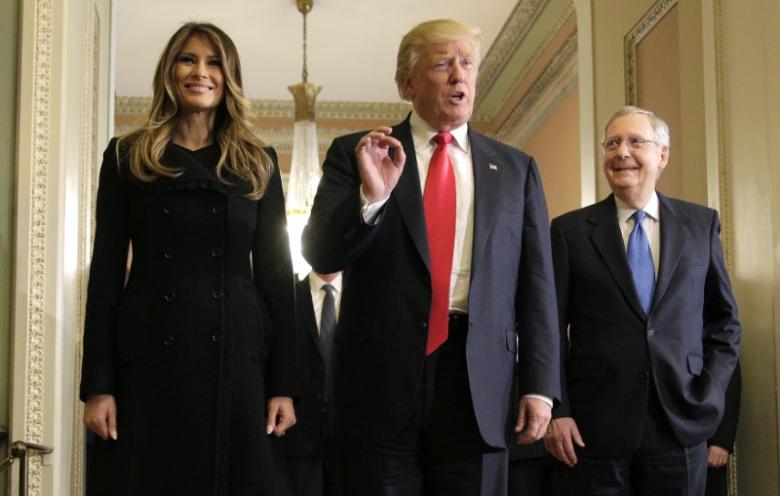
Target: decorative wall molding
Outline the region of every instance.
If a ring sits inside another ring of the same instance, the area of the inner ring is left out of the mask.
[[[636,49],[638,45],[642,40],[678,2],[678,0],[658,0],[624,37],[624,59],[626,102],[627,105],[637,105],[637,86]]]
[[[553,57],[545,69],[533,83],[528,91],[521,99],[495,134],[499,140],[515,143],[522,143],[546,120],[562,98],[568,95],[577,84],[577,33],[573,32],[567,39],[560,49]]]
[[[316,103],[316,115],[318,119],[384,120],[395,121],[403,119],[411,109],[411,105],[406,102],[358,102],[336,101],[322,101]],[[264,100],[256,99],[250,101],[255,119],[274,118],[289,118],[291,122],[290,129],[294,118],[294,104],[292,100]],[[115,109],[116,115],[146,115],[151,105],[151,97],[127,97],[117,96]]]
[[[27,292],[27,328],[20,332],[25,332],[27,352],[25,381],[16,381],[17,385],[25,388],[25,402],[24,413],[25,439],[30,442],[42,443],[44,418],[44,380],[46,329],[46,290],[48,186],[49,182],[48,173],[50,169],[50,123],[53,80],[52,55],[54,48],[54,4],[52,0],[36,0],[33,6],[34,29],[33,33],[32,90],[31,170],[29,222]],[[29,457],[28,462],[28,495],[40,496],[42,483],[41,457]]]
[[[98,127],[99,123],[101,59],[100,60],[101,24],[100,15],[94,1],[85,1],[83,7],[82,63],[85,70],[85,76],[82,80],[80,127],[80,151],[78,213],[77,282],[76,306],[74,327],[75,333],[75,367],[73,371],[74,384],[80,385],[83,335],[89,267],[93,231],[94,207],[94,195],[97,179]],[[83,420],[83,404],[74,398],[73,409],[73,443],[71,451],[71,495],[83,495],[86,487],[84,479],[85,469],[84,465],[86,452]]]
[[[544,10],[550,0],[519,0],[512,12],[499,33],[487,54],[483,58],[480,67],[480,74],[477,86],[477,99],[475,103],[475,108],[479,107],[485,95],[489,94],[493,86],[505,68],[512,56],[523,42],[539,16]]]
[[[509,105],[509,101],[512,96],[517,94],[521,87],[527,79],[531,71],[541,58],[542,55],[559,33],[568,20],[575,14],[575,8],[573,3],[569,3],[564,10],[545,38],[539,45],[516,78],[514,83],[511,87],[502,97],[502,101],[496,108],[504,108]],[[475,105],[475,115],[472,120],[479,122],[490,123],[494,121],[496,117],[495,113],[479,112],[478,105]],[[477,89],[478,101],[485,97],[488,93],[487,89]],[[482,69],[480,72],[480,82],[482,79]],[[482,88],[479,84],[477,88]]]
[[[734,274],[734,254],[733,221],[730,182],[729,178],[731,166],[729,159],[729,134],[726,127],[727,117],[724,76],[725,70],[725,60],[723,42],[724,37],[722,0],[713,0],[715,55],[715,65],[718,157],[717,169],[718,173],[719,209],[721,220],[721,240],[723,247],[726,266],[730,273]],[[739,461],[737,448],[735,445],[733,452],[728,458],[727,473],[728,496],[739,496],[738,477],[738,465]]]

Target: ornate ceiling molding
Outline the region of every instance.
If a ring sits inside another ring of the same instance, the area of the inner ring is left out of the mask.
[[[477,86],[477,99],[475,103],[475,108],[479,107],[485,95],[489,94],[493,86],[505,68],[512,56],[523,42],[539,16],[547,6],[550,0],[519,0],[488,52],[483,58],[480,68],[480,74]]]
[[[575,13],[575,8],[573,3],[569,3],[561,15],[551,29],[543,41],[539,45],[523,68],[519,75],[515,78],[515,82],[510,89],[502,97],[502,101],[496,108],[506,108],[512,95],[516,95],[520,88],[527,79],[530,72],[541,58],[544,52],[558,35],[564,26]],[[495,113],[482,113],[478,112],[474,119],[480,122],[489,123],[495,120],[496,116]],[[489,93],[484,90],[478,90],[478,99],[479,101]],[[480,79],[482,76],[482,72],[480,72]]]
[[[534,81],[529,90],[515,107],[495,134],[499,140],[515,143],[523,141],[546,119],[562,98],[569,94],[577,83],[577,33],[573,32],[568,38],[539,77]]]

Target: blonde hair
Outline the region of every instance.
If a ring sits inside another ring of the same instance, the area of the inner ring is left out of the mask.
[[[118,163],[120,146],[125,141],[130,149],[121,155],[128,157],[130,173],[141,181],[150,182],[159,177],[177,177],[183,173],[180,169],[162,164],[161,159],[167,145],[171,139],[179,107],[177,98],[178,90],[174,80],[174,74],[177,57],[190,37],[197,34],[204,36],[212,43],[221,61],[225,88],[223,99],[217,106],[214,127],[216,140],[220,147],[221,153],[216,169],[216,174],[221,183],[230,184],[223,174],[226,170],[247,181],[252,191],[245,196],[258,200],[264,193],[274,169],[274,164],[263,148],[264,144],[251,130],[249,121],[250,101],[243,95],[240,63],[236,47],[227,34],[213,24],[189,22],[177,30],[169,40],[159,59],[153,81],[153,96],[151,108],[144,124],[139,128],[119,137],[116,150]]]
[[[638,114],[646,116],[650,123],[656,138],[662,146],[670,148],[670,133],[669,128],[665,121],[651,111],[635,106],[624,106],[612,115],[606,123],[604,127],[604,139],[606,139],[606,134],[610,125],[618,118],[631,114]]]
[[[398,49],[395,80],[399,94],[406,101],[405,86],[420,57],[421,52],[425,46],[436,43],[455,41],[466,39],[470,42],[474,50],[475,64],[479,67],[480,57],[480,41],[481,31],[477,28],[468,26],[458,21],[447,19],[439,19],[421,23],[416,26],[404,36]]]

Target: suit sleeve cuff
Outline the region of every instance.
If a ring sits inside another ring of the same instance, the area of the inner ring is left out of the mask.
[[[389,197],[379,201],[371,203],[368,203],[367,199],[365,196],[361,186],[360,191],[361,206],[362,204],[361,212],[362,218],[365,224],[371,226],[376,225],[381,219],[381,211],[388,200]]]
[[[531,398],[540,400],[546,403],[552,408],[553,406],[553,399],[547,396],[536,394],[527,394],[522,396],[522,398]]]

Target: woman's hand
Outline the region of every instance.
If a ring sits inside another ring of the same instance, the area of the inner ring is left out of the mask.
[[[114,396],[110,394],[90,394],[86,403],[85,403],[84,420],[85,425],[92,431],[104,440],[112,439],[117,441],[118,435],[116,423],[117,413],[116,402]]]
[[[283,436],[286,430],[293,426],[296,422],[294,407],[292,398],[288,397],[272,397],[268,404],[268,413],[266,425],[266,431],[268,435],[272,433],[278,437]]]

